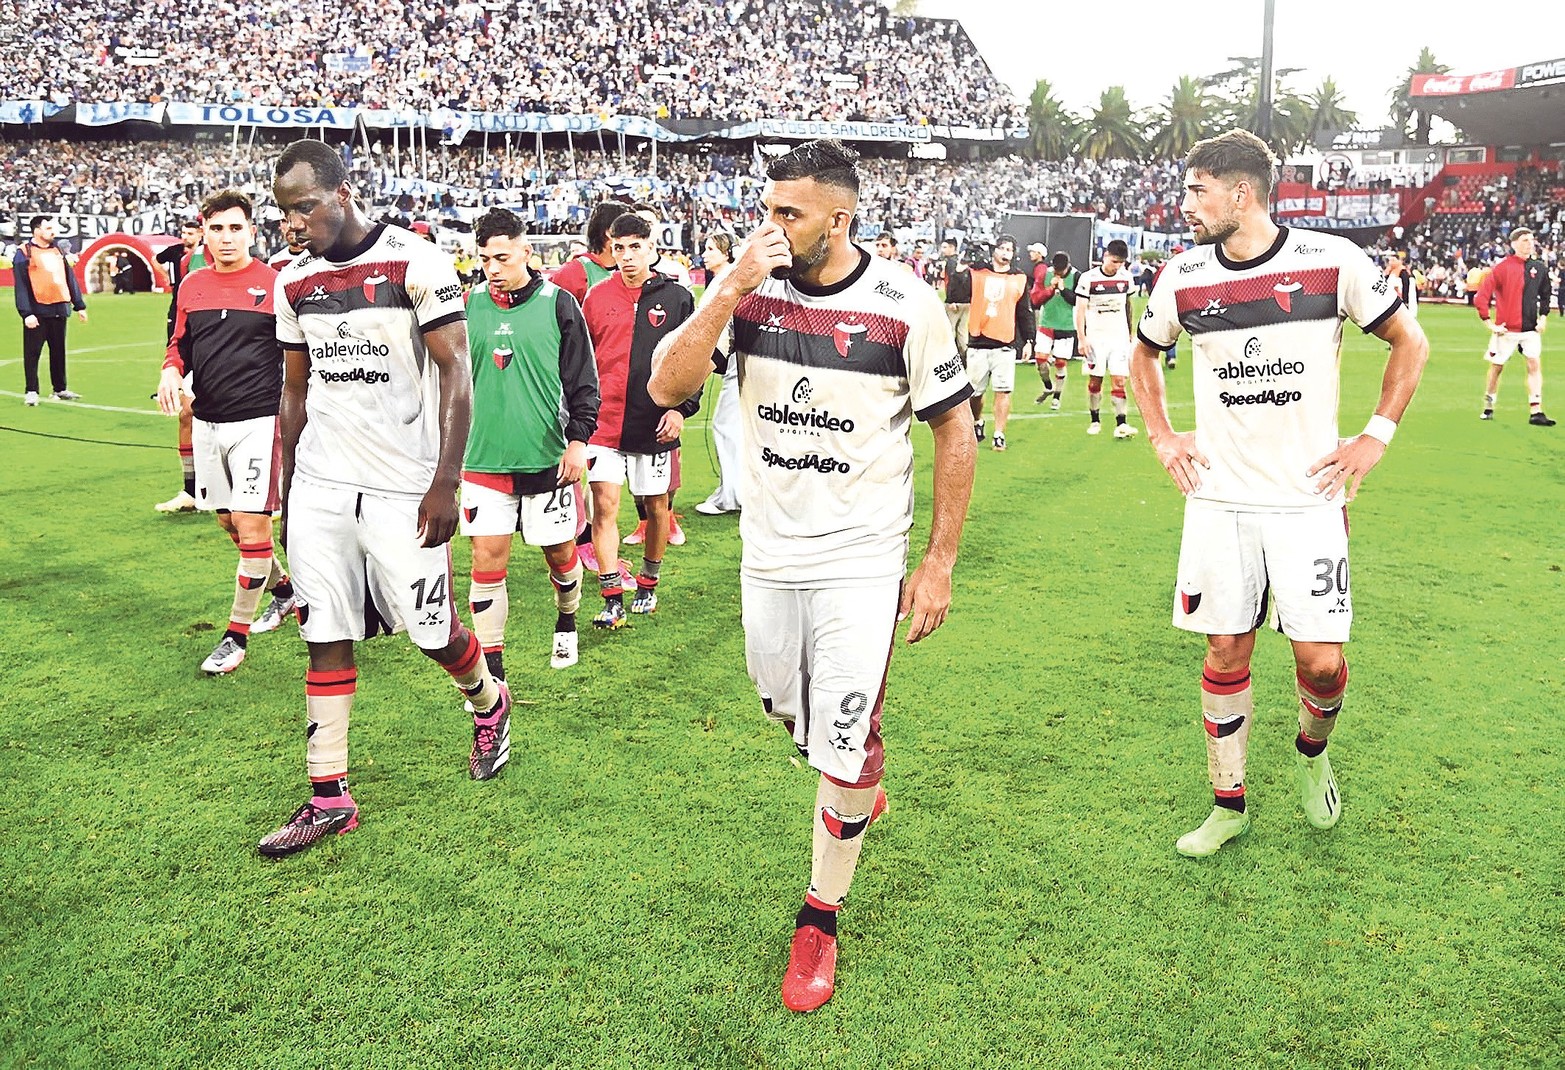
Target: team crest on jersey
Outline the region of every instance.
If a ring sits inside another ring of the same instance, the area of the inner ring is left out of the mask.
[[[389,280],[385,274],[377,274],[364,280],[362,286],[364,295],[366,300],[373,303],[377,286]]]
[[[504,370],[510,366],[514,358],[514,350],[510,348],[496,348],[492,350],[492,358],[497,368]]]
[[[463,507],[464,519],[469,523],[472,523],[476,517],[478,510],[477,505],[472,507]],[[478,605],[474,604],[475,613]]]
[[[1179,596],[1182,613],[1186,616],[1194,614],[1200,606],[1203,594],[1199,591],[1191,591],[1180,589]]]
[[[859,323],[847,323],[839,322],[833,326],[832,337],[836,350],[843,359],[849,359],[852,345],[866,336],[867,326]]]
[[[660,328],[666,320],[667,314],[660,302],[648,310],[647,318],[650,325],[654,328]]]
[[[247,289],[247,293],[251,295],[253,303],[252,307],[260,307],[265,301],[269,292],[266,288],[253,287]]]
[[[866,814],[846,816],[842,815],[829,805],[822,808],[820,812],[823,823],[833,837],[840,840],[852,839],[862,834],[869,824],[870,816]]]
[[[1274,299],[1280,308],[1286,313],[1291,314],[1292,310],[1292,298],[1294,294],[1303,288],[1302,284],[1285,276],[1285,280],[1274,285],[1273,290]]]

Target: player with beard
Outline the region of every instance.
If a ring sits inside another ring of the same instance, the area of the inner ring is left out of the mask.
[[[1002,234],[994,244],[990,266],[971,269],[972,297],[970,305],[967,372],[974,391],[970,404],[976,441],[984,438],[983,399],[986,387],[993,386],[995,429],[992,449],[1003,452],[1007,447],[1006,432],[1016,365],[1021,357],[1031,360],[1034,346],[1035,318],[1028,297],[1030,274],[1015,264],[1016,238]]]
[[[504,634],[509,612],[507,573],[514,535],[542,550],[555,594],[557,614],[550,665],[559,670],[575,664],[578,658],[576,615],[581,596],[583,569],[576,545],[576,494],[587,460],[587,443],[595,429],[599,402],[596,366],[582,311],[570,294],[528,270],[532,251],[520,217],[496,207],[475,221],[474,236],[488,286],[471,291],[467,301],[468,335],[474,394],[473,424],[463,464],[461,531],[472,539],[471,609],[475,629],[494,677],[504,681]]]
[[[1154,288],[1134,342],[1130,379],[1157,458],[1187,500],[1173,616],[1174,626],[1207,636],[1200,698],[1214,808],[1201,826],[1179,838],[1175,849],[1189,857],[1208,856],[1248,829],[1245,774],[1254,701],[1249,670],[1258,630],[1269,616],[1291,643],[1296,672],[1299,719],[1295,747],[1300,800],[1309,825],[1326,830],[1339,820],[1342,805],[1326,746],[1342,707],[1349,677],[1343,652],[1352,621],[1346,507],[1367,474],[1380,462],[1418,383],[1429,351],[1423,332],[1368,256],[1344,237],[1277,226],[1267,213],[1276,160],[1259,137],[1237,130],[1198,143],[1187,156],[1182,210],[1199,244],[1173,257]],[[1339,368],[1345,319],[1391,344],[1376,410],[1361,434],[1342,441],[1338,432]],[[1169,422],[1160,356],[1182,330],[1192,335],[1196,430],[1176,433]]]
[[[285,366],[280,413],[284,539],[301,601],[300,632],[308,647],[306,756],[312,796],[257,846],[263,855],[281,858],[358,826],[358,809],[348,789],[348,726],[357,680],[354,643],[377,633],[405,630],[421,652],[442,666],[476,712],[468,772],[475,779],[489,779],[508,761],[510,692],[490,674],[477,637],[459,622],[448,542],[458,525],[457,490],[473,405],[461,289],[449,257],[407,230],[366,219],[339,153],[323,142],[305,139],[287,146],[275,166],[274,194],[286,228],[300,232],[308,252],[281,272],[274,301]]]
[[[937,295],[900,268],[854,247],[850,234],[858,199],[857,156],[838,141],[809,142],[772,162],[761,202],[768,216],[705,297],[695,316],[659,348],[650,390],[661,404],[673,404],[697,391],[713,368],[712,353],[731,319],[740,386],[747,495],[741,515],[743,620],[747,666],[768,718],[782,725],[820,775],[814,807],[812,876],[796,925],[781,993],[792,1011],[813,1011],[834,994],[838,912],[848,894],[868,826],[885,810],[881,713],[896,620],[911,619],[906,641],[916,644],[944,623],[951,599],[951,575],[971,487],[976,449],[963,404],[971,392]],[[929,542],[922,560],[904,584],[913,492],[912,418],[927,421],[934,435],[934,499]]]

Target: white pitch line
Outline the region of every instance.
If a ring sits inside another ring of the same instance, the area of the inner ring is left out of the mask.
[[[74,408],[136,415],[165,416],[159,409],[143,409],[95,404],[83,401],[59,402],[54,401],[45,395],[41,395],[42,401],[47,404],[67,406]],[[6,390],[0,390],[0,396],[22,399],[25,394]]]

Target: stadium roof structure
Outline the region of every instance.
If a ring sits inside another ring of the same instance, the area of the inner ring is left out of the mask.
[[[1492,145],[1540,145],[1565,142],[1565,57],[1508,68],[1471,74],[1425,74],[1415,76],[1410,92],[1415,105],[1451,122],[1471,141]]]

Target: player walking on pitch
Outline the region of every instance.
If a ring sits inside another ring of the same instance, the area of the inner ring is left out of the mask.
[[[1525,360],[1530,425],[1547,427],[1556,424],[1542,410],[1541,338],[1547,324],[1550,298],[1549,274],[1546,265],[1536,257],[1535,236],[1529,228],[1518,227],[1509,234],[1513,254],[1504,258],[1484,278],[1473,301],[1479,316],[1492,334],[1485,356],[1488,365],[1482,420],[1492,420],[1501,372],[1519,347]]]
[[[1126,422],[1127,402],[1125,387],[1128,374],[1133,313],[1131,303],[1136,284],[1126,266],[1129,249],[1124,241],[1116,239],[1107,244],[1101,266],[1083,273],[1078,279],[1073,314],[1079,346],[1088,380],[1089,434],[1095,435],[1101,432],[1100,414],[1103,380],[1109,377],[1116,423],[1114,437],[1120,439],[1134,437],[1137,429]]]
[[[163,413],[178,417],[191,396],[183,390],[187,373],[197,394],[193,411],[194,505],[211,510],[240,553],[229,623],[221,640],[200,668],[213,676],[234,671],[244,659],[260,599],[268,588],[274,599],[258,630],[272,629],[294,609],[293,589],[273,550],[272,512],[278,505],[277,421],[283,364],[272,303],[277,272],[249,255],[254,236],[253,206],[247,194],[231,189],[212,194],[202,203],[203,239],[212,267],[194,271],[182,283],[177,298],[175,323],[156,395]]]
[[[508,616],[507,570],[514,534],[542,549],[555,593],[557,614],[550,665],[558,670],[576,664],[578,654],[576,614],[581,598],[583,570],[575,541],[577,508],[575,499],[599,405],[597,371],[587,330],[578,304],[567,291],[531,273],[526,265],[533,252],[520,217],[497,207],[475,223],[475,241],[488,286],[474,289],[467,299],[468,336],[473,378],[473,424],[464,460],[461,531],[472,538],[473,561],[471,603],[474,626],[493,676],[504,681],[504,631]]]
[[[305,849],[326,835],[356,828],[359,813],[347,786],[349,716],[356,686],[354,642],[381,632],[406,630],[416,646],[445,669],[476,711],[469,771],[474,780],[492,778],[508,760],[510,694],[490,675],[478,641],[456,616],[449,542],[458,524],[457,485],[471,418],[471,386],[461,290],[449,257],[411,232],[389,225],[371,225],[360,207],[339,153],[322,142],[304,139],[287,147],[276,164],[274,194],[287,228],[301,232],[307,252],[279,275],[275,305],[285,364],[280,416],[285,541],[301,600],[300,631],[308,646],[306,754],[312,797],[258,845],[262,854],[279,857]]]
[[[1341,802],[1326,749],[1349,679],[1343,652],[1352,620],[1346,508],[1367,473],[1381,460],[1420,379],[1429,346],[1421,329],[1373,263],[1347,239],[1277,226],[1266,210],[1276,161],[1260,138],[1237,130],[1197,143],[1186,159],[1184,212],[1198,246],[1173,258],[1154,289],[1133,346],[1131,382],[1156,455],[1187,500],[1173,619],[1174,626],[1208,636],[1201,695],[1214,807],[1205,822],[1176,842],[1181,855],[1205,857],[1248,829],[1244,770],[1254,706],[1249,665],[1257,634],[1274,599],[1275,626],[1293,643],[1299,705],[1298,780],[1305,817],[1315,828],[1331,828],[1341,816]],[[1339,365],[1345,318],[1391,344],[1377,409],[1362,433],[1344,442],[1338,439]],[[1176,432],[1170,427],[1159,357],[1183,329],[1192,335],[1196,431]]]
[[[904,269],[854,248],[848,238],[858,199],[857,155],[830,140],[808,143],[772,162],[762,200],[767,216],[689,322],[658,348],[650,391],[659,404],[670,405],[697,392],[712,369],[712,353],[731,317],[740,384],[747,496],[741,516],[743,617],[747,664],[768,718],[783,725],[820,776],[813,814],[813,859],[809,889],[799,912],[781,995],[794,1011],[813,1011],[834,994],[838,914],[851,885],[866,830],[884,809],[881,713],[896,620],[912,618],[906,641],[918,642],[944,623],[951,596],[951,575],[972,483],[977,448],[964,404],[972,393],[939,299]],[[925,557],[903,584],[912,508],[911,420],[928,421],[935,443],[933,518]]]

